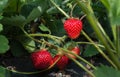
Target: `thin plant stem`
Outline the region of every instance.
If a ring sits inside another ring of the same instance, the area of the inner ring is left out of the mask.
[[[57,42],[59,43],[61,40],[63,42],[65,39],[63,37],[59,37],[48,34],[29,34],[29,36],[35,37],[33,36],[45,37],[52,39]]]
[[[40,36],[47,37],[52,39],[53,38],[58,38],[56,39],[62,40],[62,38],[60,37],[55,36],[48,34],[28,34],[31,36]]]
[[[61,10],[59,11],[63,13],[61,14],[63,14],[68,18],[70,18],[70,16],[63,11],[53,0],[50,0],[51,3],[59,10]]]
[[[91,41],[93,40],[82,30],[82,33],[93,45],[101,54],[108,62],[116,68],[118,67],[113,63],[111,59],[109,59],[109,57],[97,46],[99,45],[95,45],[97,44],[93,42],[95,41]]]
[[[109,43],[114,50],[116,49],[114,44],[113,43],[110,39],[108,35],[106,33],[99,22],[98,24],[97,22],[98,26],[104,35],[105,37],[106,35],[106,41],[107,39]]]
[[[61,56],[59,57],[58,57],[56,61],[46,69],[40,71],[30,72],[23,72],[15,70],[10,70],[6,68],[5,69],[12,72],[20,74],[26,74],[27,75],[32,74],[36,74],[44,72],[50,69],[60,60]]]
[[[79,19],[81,20],[87,16],[85,15],[84,15]]]
[[[94,43],[88,42],[75,42],[78,44],[88,44],[93,45]],[[103,45],[95,43],[95,44],[100,47],[103,48],[105,48]]]
[[[116,50],[119,57],[120,57],[120,27],[118,26],[116,26],[116,32],[117,30],[116,35]]]
[[[74,16],[72,15],[74,14],[72,14],[74,9],[77,4],[76,2],[72,7],[70,13],[70,17]]]
[[[73,58],[69,57],[70,59],[74,61],[77,65],[87,72],[87,73],[93,77],[96,77],[93,73],[88,70],[85,66],[82,65],[84,64],[82,64],[78,61]]]
[[[116,29],[116,25],[112,25],[111,28],[112,26],[112,34],[113,32],[114,42],[115,42],[117,38],[116,37],[116,33],[117,33]]]

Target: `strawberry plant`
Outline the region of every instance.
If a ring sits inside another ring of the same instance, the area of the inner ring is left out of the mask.
[[[114,1],[116,0],[1,0],[0,3],[0,62],[0,77],[14,77],[19,76],[28,77],[32,74],[33,75],[40,74],[49,70],[56,71],[52,69],[58,69],[57,73],[60,71],[64,71],[74,62],[73,66],[77,65],[77,69],[82,69],[84,72],[84,76],[91,77],[113,77],[115,74],[115,77],[120,77],[120,47],[120,26],[119,28],[120,23],[119,21],[120,17],[120,13],[119,6],[120,0]],[[11,62],[13,64],[10,64],[11,59],[18,59],[14,62],[17,63],[22,59],[23,61],[27,58],[25,62],[21,62],[18,66]],[[27,67],[33,70],[25,70],[26,66]],[[97,61],[93,60],[97,58]],[[23,67],[19,67],[20,64]],[[77,71],[78,73],[81,71]],[[102,59],[102,61],[99,60]],[[83,75],[80,76],[83,77]],[[76,68],[71,68],[74,69]]]

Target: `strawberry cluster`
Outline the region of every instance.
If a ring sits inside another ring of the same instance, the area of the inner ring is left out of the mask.
[[[32,53],[31,56],[32,61],[34,66],[35,66],[36,69],[45,69],[49,67],[55,63],[56,61],[56,66],[61,70],[65,68],[69,61],[69,60],[68,56],[72,58],[76,59],[76,56],[72,54],[80,55],[78,54],[80,54],[80,50],[77,46],[72,49],[68,51],[71,51],[73,54],[68,53],[67,55],[63,53],[64,54],[59,54],[59,52],[56,56],[52,57],[50,53],[50,51],[49,53],[46,49],[42,49],[38,51]],[[76,18],[71,18],[67,19],[64,23],[64,28],[69,37],[69,38],[74,39],[78,38],[82,29],[82,21]]]
[[[38,69],[45,69],[52,65],[55,61],[56,63],[56,60],[58,60],[56,64],[57,67],[61,70],[63,70],[69,62],[69,58],[64,54],[60,55],[62,54],[57,54],[56,56],[52,57],[49,51],[45,49],[40,49],[42,50],[39,50],[35,52],[34,51],[31,55],[31,59],[35,68]],[[71,50],[70,51],[78,55],[80,54],[80,49],[77,47],[75,47]],[[74,55],[70,54],[67,55],[71,56],[69,57],[76,58]]]

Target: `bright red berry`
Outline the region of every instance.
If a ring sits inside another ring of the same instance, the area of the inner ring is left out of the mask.
[[[64,23],[64,28],[68,35],[71,39],[75,39],[78,38],[82,29],[82,21],[76,18],[69,18],[71,19],[67,19]]]
[[[36,52],[33,52],[31,55],[31,57],[33,64],[36,69],[45,69],[49,67],[51,63],[52,59],[52,57],[50,53],[45,49],[43,49]]]
[[[70,51],[77,55],[81,54],[80,53],[80,48],[76,46],[77,47],[75,47]],[[69,54],[69,56],[75,59],[76,59],[76,56],[75,56],[71,54]]]
[[[61,70],[63,70],[67,65],[69,61],[69,58],[64,55],[61,56],[62,55],[57,55],[53,58],[53,62],[54,62],[60,57],[60,58],[56,64],[57,67]]]

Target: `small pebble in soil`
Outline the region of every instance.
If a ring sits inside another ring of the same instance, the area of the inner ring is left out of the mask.
[[[10,70],[15,70],[17,68],[14,66],[7,66],[6,68]]]

